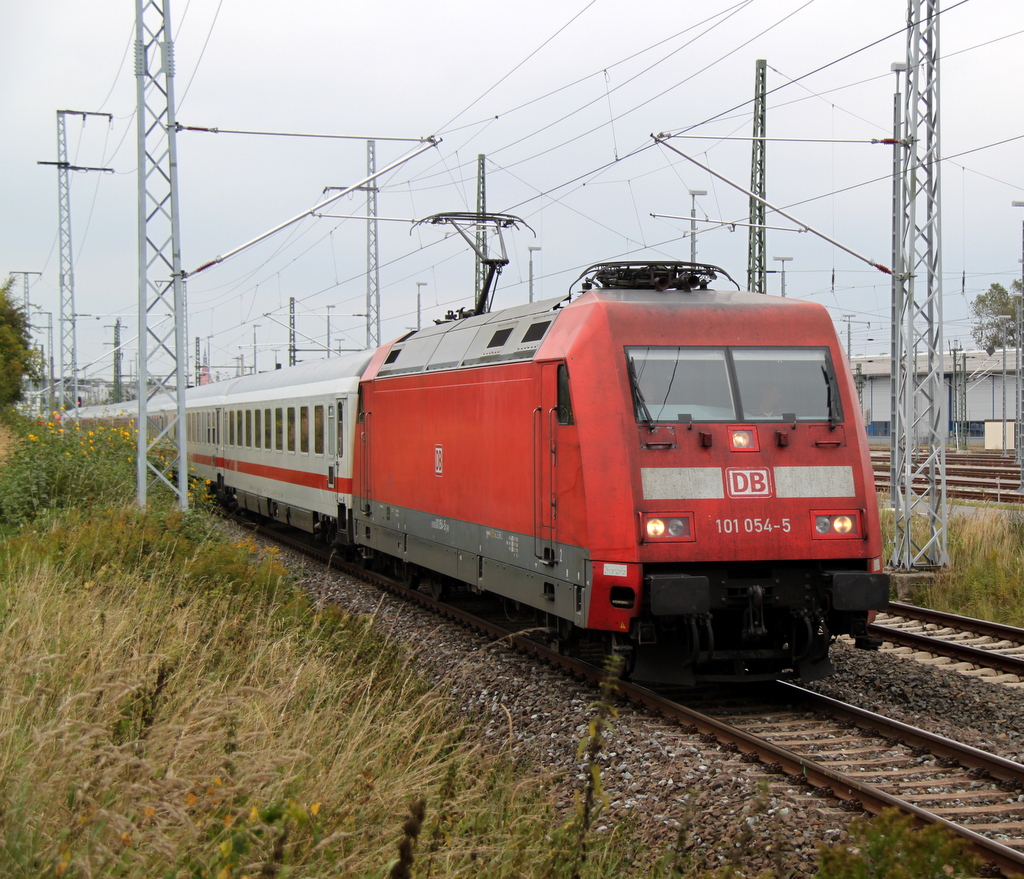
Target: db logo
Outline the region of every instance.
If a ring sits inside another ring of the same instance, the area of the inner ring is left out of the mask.
[[[750,469],[728,468],[726,472],[728,491],[729,497],[768,497],[772,495],[772,488],[769,469]]]
[[[434,467],[435,475],[439,476],[443,475],[443,449],[442,445],[435,445],[434,454]]]

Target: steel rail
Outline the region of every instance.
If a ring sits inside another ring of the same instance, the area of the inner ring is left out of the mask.
[[[1024,629],[1008,625],[931,609],[901,602],[890,602],[888,614],[899,616],[933,624],[953,627],[977,634],[1003,639],[1015,641],[1024,646]]]
[[[1001,653],[994,649],[976,646],[923,633],[906,631],[877,621],[869,626],[870,633],[892,643],[940,656],[966,662],[1024,678],[1024,656]],[[1024,630],[1015,627],[891,601],[889,613],[922,622],[959,629],[968,633],[1012,641],[1024,647]]]
[[[893,643],[932,654],[970,663],[986,668],[991,668],[1004,673],[1016,675],[1024,678],[1024,658],[1000,653],[990,650],[917,633],[908,632],[877,624],[871,624],[868,632]]]
[[[1024,874],[1024,853],[998,842],[886,792],[873,785],[833,769],[779,745],[683,705],[646,687],[620,680],[615,685],[623,698],[712,738],[720,744],[758,758],[767,768],[801,778],[809,785],[876,815],[892,807],[924,824],[938,824],[965,840],[981,857],[1007,875]],[[513,632],[449,603],[439,601],[390,577],[353,565],[318,547],[312,547],[273,531],[249,524],[249,528],[326,562],[329,566],[359,577],[459,621],[562,668],[581,679],[598,682],[608,679],[607,673],[596,666],[547,647],[524,634]],[[939,756],[958,760],[963,765],[987,771],[995,778],[1024,785],[1024,766],[856,707],[813,693],[793,684],[776,683],[780,690],[824,713],[832,714],[858,725],[874,729],[884,737],[898,739],[908,746],[926,748]]]

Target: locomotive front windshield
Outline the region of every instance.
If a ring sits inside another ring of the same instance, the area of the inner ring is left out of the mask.
[[[827,349],[816,347],[701,348],[687,347],[627,347],[626,352],[637,422],[694,421],[732,421],[755,422],[789,420],[839,422],[842,418],[834,371]]]

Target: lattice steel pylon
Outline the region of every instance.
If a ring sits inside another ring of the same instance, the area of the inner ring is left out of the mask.
[[[136,48],[138,177],[138,235],[139,349],[137,495],[139,506],[146,506],[148,487],[163,482],[177,497],[179,507],[184,511],[188,505],[187,438],[185,427],[185,397],[187,382],[185,286],[181,268],[177,175],[176,128],[174,101],[174,59],[169,0],[136,0]],[[165,394],[174,402],[160,404],[172,414],[160,423],[149,416],[149,402],[156,394]],[[159,446],[162,457],[150,462],[150,452]]]
[[[366,345],[368,349],[377,347],[380,343],[380,287],[379,264],[378,214],[378,187],[374,180],[365,186],[367,194],[367,284],[366,307]],[[375,140],[367,140],[367,177],[372,178],[376,173],[376,161]]]
[[[481,254],[487,254],[487,234],[484,219],[487,213],[486,206],[486,173],[485,154],[478,154],[476,212],[479,220],[476,229],[474,302],[479,301],[483,293],[489,269]]]
[[[896,100],[894,179],[894,249],[892,355],[893,399],[890,475],[895,524],[895,542],[890,564],[896,572],[947,566],[947,507],[944,476],[947,429],[945,399],[941,283],[941,230],[939,120],[939,0],[909,0],[907,54],[902,124],[899,119],[899,90]],[[912,525],[915,514],[924,518],[923,537],[914,535]]]
[[[111,169],[70,165],[67,159],[66,115],[81,116],[83,120],[90,115],[102,116],[112,120],[111,114],[85,111],[57,110],[58,162],[38,162],[45,165],[56,165],[58,170],[60,271],[60,369],[58,405],[74,409],[78,400],[77,340],[74,296],[73,257],[70,205],[70,171],[113,171]],[[70,373],[72,388],[70,406],[67,397],[67,382]]]
[[[77,344],[74,291],[73,258],[70,207],[70,179],[66,140],[66,111],[57,111],[58,150],[59,241],[60,249],[60,334],[59,382],[57,398],[59,407],[73,408],[78,399],[77,376]],[[72,405],[68,407],[67,390],[67,381],[70,374],[72,387]]]
[[[751,173],[750,192],[761,198],[750,197],[750,224],[748,238],[748,290],[765,295],[767,291],[765,210],[766,180],[766,59],[758,59],[756,63]]]

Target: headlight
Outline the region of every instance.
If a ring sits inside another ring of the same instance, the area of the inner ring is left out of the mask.
[[[657,538],[661,537],[665,534],[666,528],[664,521],[658,518],[652,518],[647,520],[646,528],[647,536],[651,538]]]
[[[759,451],[759,444],[756,429],[752,427],[735,427],[729,426],[728,431],[730,448],[734,451]]]
[[[692,530],[692,516],[688,514],[670,514],[668,515],[652,515],[643,517],[643,540],[648,541],[694,541]]]
[[[859,538],[861,534],[859,513],[855,512],[833,513],[816,512],[812,514],[813,518],[814,536],[822,538]]]
[[[673,518],[668,520],[667,529],[670,536],[675,537],[685,537],[689,536],[689,520],[682,518]]]

